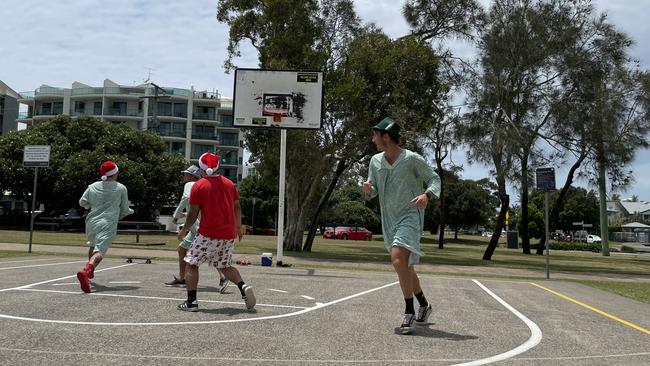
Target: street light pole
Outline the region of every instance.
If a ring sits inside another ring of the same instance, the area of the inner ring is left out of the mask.
[[[252,233],[250,234],[254,235],[254,211],[256,202],[256,198],[253,198],[252,201],[252,211],[251,228]]]

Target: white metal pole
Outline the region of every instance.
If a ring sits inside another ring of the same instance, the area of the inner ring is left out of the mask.
[[[544,204],[545,208],[545,225],[546,247],[546,276],[548,280],[550,277],[550,255],[549,251],[550,245],[549,220],[549,209],[548,204],[549,196],[549,192],[545,192],[545,200]]]
[[[284,237],[283,233],[284,229],[284,213],[285,191],[286,156],[286,129],[281,129],[280,163],[279,180],[279,194],[278,217],[277,240],[277,259],[276,264],[280,266],[282,265],[283,257],[283,245]]]
[[[36,195],[37,187],[38,167],[34,167],[34,181],[33,186],[32,199],[30,223],[30,229],[29,242],[28,253],[32,253],[32,243],[33,233],[35,210]]]

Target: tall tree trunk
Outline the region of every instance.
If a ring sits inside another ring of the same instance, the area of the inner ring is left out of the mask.
[[[606,164],[603,151],[601,146],[598,158],[599,180],[598,178],[599,188],[600,218],[600,228],[602,244],[602,256],[609,256],[608,231],[608,227],[606,205]]]
[[[315,212],[312,218],[310,226],[306,240],[303,247],[303,251],[311,252],[316,231],[318,224],[319,216],[329,199],[340,177],[347,168],[348,166],[345,161],[342,159],[338,161],[336,170],[332,179],[326,191],[321,198],[319,202]]]
[[[444,235],[446,222],[445,205],[445,197],[443,172],[442,161],[441,159],[436,159],[437,168],[437,172],[440,178],[440,194],[439,198],[440,208],[439,222],[438,245],[439,249],[444,249]]]
[[[586,158],[588,154],[585,149],[583,150],[577,161],[573,164],[568,173],[565,183],[562,188],[559,194],[555,203],[552,208],[549,218],[550,223],[549,224],[558,222],[560,213],[562,211],[565,199],[568,192],[572,184],[574,177],[575,173],[582,163]],[[547,238],[546,237],[545,233],[543,233],[536,250],[536,255],[543,255],[544,253]]]
[[[501,166],[495,164],[497,172],[497,181],[499,196],[501,202],[501,206],[493,234],[489,243],[483,256],[483,260],[490,260],[498,244],[499,239],[504,226],[506,213],[509,207],[509,196],[506,192],[505,172]]]
[[[529,224],[529,215],[528,204],[529,200],[528,187],[528,164],[529,150],[525,147],[522,152],[521,161],[521,195],[520,200],[522,210],[521,225],[522,248],[524,254],[531,254],[530,247],[530,242],[528,226]]]

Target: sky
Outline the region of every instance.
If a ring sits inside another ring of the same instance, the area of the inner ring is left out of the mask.
[[[52,1],[31,0],[2,0],[0,11],[0,78],[17,92],[32,91],[43,84],[69,88],[74,81],[100,87],[107,78],[123,85],[137,85],[148,79],[160,85],[183,88],[193,86],[196,90],[219,91],[223,96],[232,97],[233,74],[226,74],[222,66],[227,55],[228,27],[215,19],[217,0],[188,0],[182,1],[160,0],[69,0]],[[643,41],[650,33],[650,23],[647,19],[650,0],[595,0],[596,8],[607,13],[610,21],[636,41],[629,53],[646,69],[650,69],[650,43]],[[393,38],[408,34],[409,27],[400,15],[404,1],[388,0],[354,0],[355,9],[363,22],[373,22]],[[622,198],[636,195],[642,200],[650,201],[650,149],[639,151],[631,167],[637,180],[626,192],[621,193]],[[479,179],[488,176],[488,169],[483,166],[466,164],[464,151],[460,150],[452,154],[454,162],[463,166],[462,178]],[[240,47],[242,56],[234,61],[238,67],[258,67],[257,52],[249,45],[245,44]],[[475,52],[468,44],[453,43],[453,51],[460,56],[470,56]],[[566,169],[558,169],[557,184],[562,185]],[[509,187],[510,194],[515,194],[514,188]],[[586,187],[586,181],[577,183]],[[485,5],[490,0],[481,0]]]

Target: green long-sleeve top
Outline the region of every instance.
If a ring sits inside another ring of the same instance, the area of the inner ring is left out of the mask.
[[[116,230],[118,221],[122,218],[135,212],[128,207],[128,193],[126,187],[120,183],[115,181],[99,181],[89,185],[79,201],[80,206],[90,210],[86,218],[86,230],[96,231],[105,230]]]

